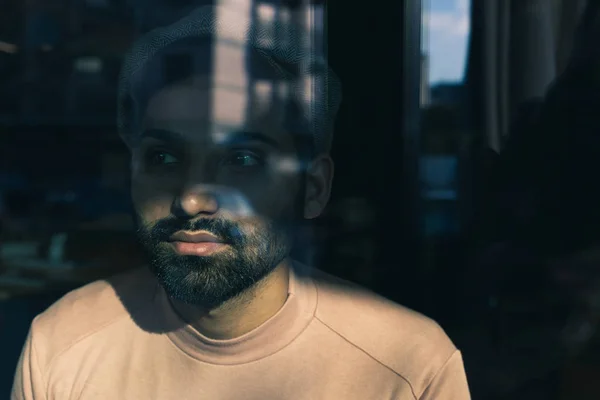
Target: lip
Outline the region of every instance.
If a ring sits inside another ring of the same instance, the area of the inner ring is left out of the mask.
[[[207,256],[224,249],[227,245],[220,240],[214,235],[207,232],[198,232],[194,233],[184,232],[177,232],[171,237],[169,242],[176,252],[181,255],[186,255]]]
[[[222,243],[222,241],[214,235],[210,233],[205,231],[190,233],[191,232],[180,231],[171,236],[170,240],[174,242],[200,243]]]
[[[169,243],[179,255],[187,255],[204,256],[208,256],[218,252],[224,249],[227,245],[223,243],[213,242],[188,242],[174,241]]]

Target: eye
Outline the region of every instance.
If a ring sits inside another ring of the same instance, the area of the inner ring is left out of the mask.
[[[146,160],[148,165],[153,166],[167,165],[174,164],[179,162],[178,158],[168,152],[158,150],[160,151],[152,151],[147,154]]]
[[[264,157],[254,152],[250,151],[236,151],[230,155],[225,159],[224,164],[236,167],[251,167],[260,166],[264,164]]]

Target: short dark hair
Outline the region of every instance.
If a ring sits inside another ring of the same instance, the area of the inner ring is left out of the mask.
[[[292,132],[304,155],[309,156],[319,152],[326,152],[330,151],[333,120],[341,99],[341,91],[338,79],[322,59],[304,54],[293,47],[275,43],[274,48],[265,48],[258,45],[260,35],[265,32],[248,32],[241,42],[246,45],[246,58],[259,73],[277,80],[295,84],[293,94],[286,99],[283,108],[288,131]],[[172,25],[154,30],[138,40],[125,60],[121,74],[118,104],[118,124],[120,135],[130,147],[135,143],[137,124],[150,98],[163,88],[199,75],[210,75],[210,68],[177,68],[168,75],[159,78],[147,79],[147,73],[154,63],[161,62],[161,56],[178,46],[205,52],[214,42],[215,27],[222,23],[215,18],[215,7],[209,6],[198,9],[183,19]],[[322,77],[325,88],[313,88],[321,97],[307,106],[300,101],[298,94],[303,95],[302,90],[296,87],[303,76]]]
[[[124,103],[123,110],[130,115],[130,124],[126,129],[131,136],[127,139],[135,141],[135,133],[138,129],[137,124],[152,97],[164,89],[175,84],[184,84],[193,80],[197,73],[201,74],[210,72],[195,68],[176,68],[168,74],[163,74],[157,79],[156,75],[145,73],[148,69],[153,68],[153,64],[163,62],[165,53],[177,47],[185,47],[188,52],[203,51],[202,46],[211,46],[210,38],[201,38],[193,37],[179,40],[163,48],[147,61],[144,67],[132,78],[129,92],[121,99]],[[303,112],[302,107],[295,98],[284,99],[285,103],[282,108],[286,130],[292,134],[299,153],[302,159],[309,159],[313,157],[315,150],[312,139],[310,124]],[[277,60],[276,56],[268,55],[268,50],[261,50],[251,47],[249,51],[249,58],[255,60],[253,64],[258,64],[263,76],[268,75],[274,80],[287,80],[299,79],[297,72]]]

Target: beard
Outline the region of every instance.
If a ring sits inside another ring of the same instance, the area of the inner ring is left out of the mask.
[[[191,221],[175,218],[166,218],[152,224],[145,224],[140,216],[136,214],[137,233],[138,239],[146,256],[149,267],[168,295],[173,299],[209,310],[214,309],[246,292],[271,273],[289,255],[293,241],[290,231],[285,225],[256,218],[250,218],[237,222],[219,218],[205,218]],[[176,231],[206,231],[216,236],[219,240],[228,245],[225,249],[209,256],[181,255],[176,253],[167,241]]]

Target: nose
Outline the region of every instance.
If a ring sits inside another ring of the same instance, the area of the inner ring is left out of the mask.
[[[193,187],[186,188],[180,196],[176,200],[174,204],[174,214],[183,218],[193,218],[199,215],[211,215],[217,213],[219,208],[218,199],[215,193],[207,187],[197,186],[191,186]]]

